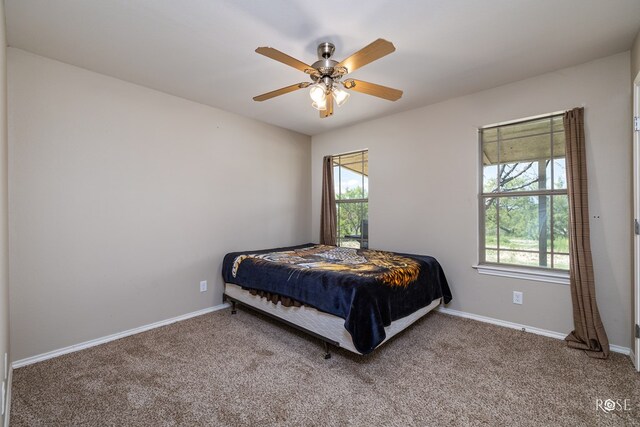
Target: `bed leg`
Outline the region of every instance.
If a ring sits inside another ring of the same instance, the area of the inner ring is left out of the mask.
[[[235,301],[231,301],[232,307],[231,314],[233,315],[237,313],[236,307],[236,303]]]
[[[323,342],[324,351],[325,353],[323,357],[326,360],[331,358],[331,354],[329,350],[329,346],[327,342],[323,340],[322,342]]]

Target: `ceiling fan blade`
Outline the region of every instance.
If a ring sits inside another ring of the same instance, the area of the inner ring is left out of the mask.
[[[274,97],[288,93],[299,89],[308,87],[312,83],[306,82],[302,82],[304,83],[299,83],[295,84],[285,87],[266,93],[253,97],[253,101],[262,101],[270,99]]]
[[[304,72],[308,74],[317,74],[317,70],[306,64],[276,49],[269,47],[259,47],[254,51],[263,55],[297,69]]]
[[[331,92],[326,96],[326,109],[324,110],[320,110],[320,118],[325,118],[330,116],[333,115],[333,96]]]
[[[348,79],[343,82],[343,86],[347,89],[353,90],[362,93],[378,97],[392,101],[396,101],[402,97],[403,91],[380,85],[354,79]]]
[[[389,41],[382,39],[378,39],[340,62],[336,67],[345,67],[348,74],[359,68],[385,56],[395,51],[394,45]]]

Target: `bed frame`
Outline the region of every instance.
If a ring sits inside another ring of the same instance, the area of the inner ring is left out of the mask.
[[[325,360],[331,358],[330,346],[340,347],[360,355],[362,354],[356,350],[350,335],[344,327],[344,319],[308,306],[294,307],[285,307],[280,304],[274,304],[270,301],[257,295],[253,295],[239,286],[231,283],[225,283],[225,290],[223,296],[223,301],[229,301],[232,305],[231,313],[236,314],[237,305],[241,305],[284,323],[294,328],[302,331],[318,339],[323,343]],[[386,338],[378,347],[440,305],[441,299],[440,297],[427,306],[409,315],[395,321],[385,328]]]

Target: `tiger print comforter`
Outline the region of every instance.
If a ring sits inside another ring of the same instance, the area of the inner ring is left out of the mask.
[[[444,273],[440,265],[433,257],[380,251],[310,244],[291,247],[254,251],[228,253],[224,258],[222,275],[225,282],[239,285],[246,289],[263,291],[284,296],[345,319],[345,328],[351,334],[355,348],[363,354],[369,353],[385,339],[385,326],[428,305],[434,300],[442,297],[447,304],[451,299],[451,293]]]

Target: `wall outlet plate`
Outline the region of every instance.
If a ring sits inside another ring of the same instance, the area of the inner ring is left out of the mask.
[[[201,281],[200,284],[200,292],[206,292],[207,290],[207,281]]]
[[[516,304],[523,304],[523,292],[517,291],[513,291],[513,303]]]

